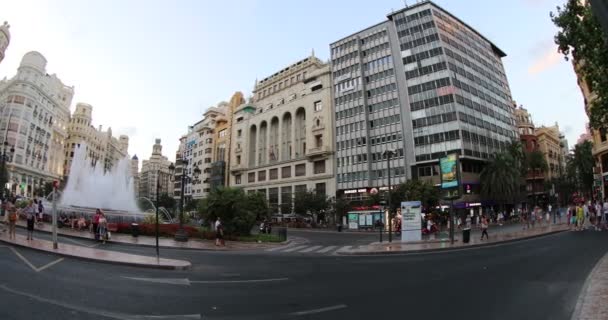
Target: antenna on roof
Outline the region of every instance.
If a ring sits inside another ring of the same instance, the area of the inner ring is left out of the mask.
[[[408,7],[407,2],[406,0],[403,0],[404,6],[406,9]]]

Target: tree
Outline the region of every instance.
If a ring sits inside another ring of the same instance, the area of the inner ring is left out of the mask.
[[[324,220],[324,217],[321,217],[330,206],[328,197],[324,194],[320,194],[313,190],[308,190],[310,191],[296,193],[294,200],[294,213],[301,214],[305,215],[309,213],[312,215],[317,215],[320,219]]]
[[[509,201],[513,200],[519,191],[521,172],[516,165],[516,161],[509,153],[498,153],[493,160],[486,165],[481,172],[480,176],[481,186],[481,192],[482,196],[494,199],[503,204],[503,206]]]
[[[556,13],[551,12],[550,17],[559,30],[554,40],[559,50],[568,61],[570,55],[573,57],[580,75],[591,90],[596,96],[592,101],[587,101],[591,127],[598,129],[608,127],[608,76],[608,46],[604,40],[602,30],[596,18],[591,10],[591,6],[589,2],[584,3],[579,0],[568,0],[563,7],[558,6]]]
[[[352,204],[347,200],[341,197],[339,197],[334,200],[331,204],[332,210],[334,212],[336,221],[341,221],[343,216],[345,216],[352,207]]]
[[[239,188],[221,187],[212,190],[206,198],[199,202],[198,211],[201,217],[207,221],[214,221],[219,217],[223,222],[227,234],[246,235],[250,234],[251,230],[255,223],[257,218],[265,215],[268,211],[268,207],[264,196],[260,194],[250,194],[246,195],[243,190]]]
[[[594,161],[592,153],[592,143],[589,141],[585,141],[576,145],[572,156],[567,163],[567,172],[574,178],[576,189],[588,197],[590,197],[594,180],[593,173]]]
[[[525,160],[526,158],[526,154],[524,151],[523,146],[520,141],[514,140],[506,145],[506,152],[511,156],[514,161],[514,163],[520,171],[522,177],[526,175],[527,171]]]
[[[171,211],[175,208],[176,201],[173,197],[169,196],[169,194],[165,192],[160,194],[158,200],[158,206],[160,207],[164,207],[166,210]]]
[[[422,205],[427,207],[431,207],[435,206],[439,203],[440,195],[439,189],[427,182],[422,180],[409,180],[398,185],[396,189],[391,192],[391,211],[393,212],[400,207],[401,202],[406,201],[413,201],[417,200],[421,201]]]
[[[547,162],[543,153],[539,150],[535,150],[525,154],[525,167],[533,172],[537,172],[544,173],[548,171],[548,167]]]

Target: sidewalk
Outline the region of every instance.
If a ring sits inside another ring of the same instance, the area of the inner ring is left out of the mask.
[[[582,289],[574,312],[571,319],[576,320],[608,319],[608,296],[608,253],[601,258],[592,271],[586,281]]]
[[[188,261],[168,259],[137,255],[99,249],[90,247],[86,247],[61,243],[57,249],[53,249],[53,243],[50,241],[36,239],[34,240],[27,240],[25,236],[17,235],[15,239],[8,239],[8,232],[2,232],[0,235],[0,242],[3,242],[14,245],[73,258],[105,263],[131,266],[162,269],[177,270],[185,270],[190,268],[192,264]]]
[[[480,240],[479,235],[473,232],[469,244],[460,241],[461,233],[457,233],[454,244],[450,244],[449,240],[435,240],[411,242],[405,242],[395,241],[391,243],[384,242],[382,243],[376,243],[351,249],[339,250],[336,254],[343,255],[364,255],[387,254],[399,254],[421,252],[426,252],[486,246],[541,236],[568,230],[568,226],[564,223],[530,229],[507,233],[508,232],[493,234],[491,229],[489,229],[490,236],[488,240]]]
[[[222,247],[215,246],[215,242],[210,240],[204,240],[191,238],[186,242],[178,242],[171,238],[159,237],[159,247],[173,249],[208,250],[218,251],[235,250],[251,250],[272,248],[281,245],[285,245],[285,243],[265,243],[245,242],[225,241],[226,245]],[[131,245],[155,247],[156,243],[156,237],[142,236],[134,237],[130,235],[117,233],[112,233],[111,238],[107,243],[113,243]],[[57,229],[59,235],[75,238],[87,239],[94,240],[94,235],[87,230],[81,231],[74,229],[64,227]],[[41,225],[36,225],[34,232],[41,232],[52,233],[52,225],[45,223]],[[17,227],[26,228],[26,221],[17,221]]]

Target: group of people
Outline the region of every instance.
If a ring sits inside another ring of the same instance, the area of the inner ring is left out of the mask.
[[[17,206],[17,198],[13,197],[2,202],[2,209],[4,220],[8,225],[9,239],[15,239],[16,235],[16,224],[22,214],[25,217],[27,233],[27,240],[33,240],[33,234],[35,226],[38,221],[42,221],[44,209],[41,200],[26,200],[27,202],[24,208],[20,209]]]
[[[603,203],[596,201],[595,203],[589,202],[585,204],[580,202],[576,204],[571,204],[567,210],[567,222],[571,230],[581,231],[585,230],[586,224],[592,226],[595,231],[608,230],[608,200]]]
[[[548,226],[550,224],[551,216],[551,207],[545,212],[540,206],[535,206],[532,210],[528,210],[524,209],[521,213],[521,222],[523,225],[523,229],[530,229],[534,228],[537,223],[540,227],[545,221]],[[561,222],[561,216],[560,219]]]

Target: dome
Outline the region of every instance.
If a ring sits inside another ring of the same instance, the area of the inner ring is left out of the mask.
[[[132,160],[138,160],[138,158],[136,154],[132,157]]]
[[[35,51],[32,51],[25,54],[21,61],[20,67],[30,67],[38,70],[42,72],[45,72],[47,61],[45,57],[41,54],[40,53]]]

